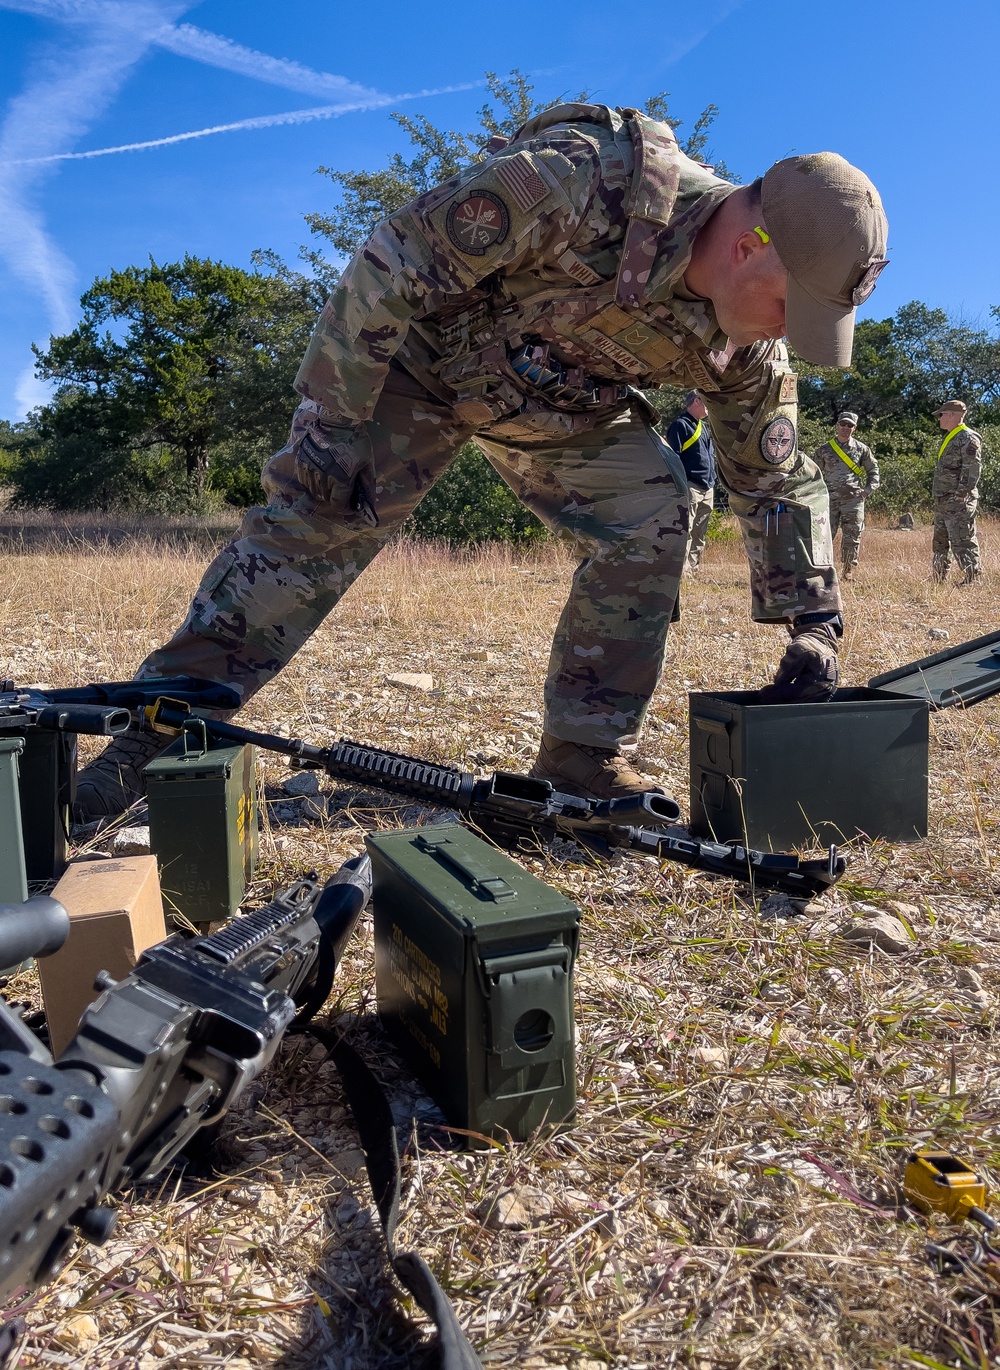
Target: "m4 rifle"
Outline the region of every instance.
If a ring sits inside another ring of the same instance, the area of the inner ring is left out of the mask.
[[[208,735],[222,740],[247,743],[288,756],[295,767],[319,769],[336,778],[351,781],[457,810],[465,822],[500,845],[516,849],[562,837],[604,854],[615,849],[645,854],[768,890],[807,897],[823,892],[844,874],[846,863],[832,846],[825,860],[804,860],[793,854],[760,852],[736,843],[702,841],[676,825],[681,811],[675,800],[654,791],[600,802],[559,792],[549,782],[510,772],[497,772],[482,778],[456,768],[343,740],[324,748],[214,720],[190,720],[186,707],[163,697],[145,712],[145,723],[155,730],[174,734],[203,723]]]

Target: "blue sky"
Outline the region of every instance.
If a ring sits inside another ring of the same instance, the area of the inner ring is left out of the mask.
[[[374,169],[406,141],[388,115],[394,109],[425,113],[438,124],[471,129],[483,100],[482,73],[519,67],[533,76],[539,96],[579,93],[612,105],[640,104],[648,95],[668,89],[673,113],[691,121],[710,100],[719,106],[713,147],[745,181],[790,152],[837,150],[863,168],[880,187],[889,216],[891,260],[865,312],[881,318],[915,297],[982,325],[1000,296],[997,55],[1000,50],[1000,9],[995,0],[807,5],[800,0],[704,0],[700,3],[599,4],[595,0],[512,6],[443,0],[424,6],[385,0],[376,7],[331,0],[206,0],[0,0],[0,417],[17,417],[42,394],[31,375],[30,345],[74,324],[80,292],[107,269],[194,253],[245,266],[254,247],[272,248],[291,260],[310,236],[301,215],[333,204],[334,188],[315,168]],[[73,154],[160,140],[234,124],[241,128],[86,159]],[[318,110],[330,115],[276,122],[293,112]]]

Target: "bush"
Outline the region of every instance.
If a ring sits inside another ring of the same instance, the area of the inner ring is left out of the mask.
[[[404,532],[424,540],[444,540],[456,545],[467,545],[491,541],[521,544],[542,541],[549,535],[547,529],[515,496],[472,443],[466,445],[404,526]]]

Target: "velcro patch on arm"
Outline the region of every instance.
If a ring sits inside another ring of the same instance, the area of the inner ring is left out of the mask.
[[[511,157],[500,160],[496,168],[496,179],[510,194],[518,208],[527,213],[546,198],[549,193],[549,187],[536,169],[528,155],[522,152]]]

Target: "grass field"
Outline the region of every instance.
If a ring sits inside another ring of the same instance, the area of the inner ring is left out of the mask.
[[[381,1035],[375,1017],[370,922],[353,941],[328,1010],[385,1079],[400,1123],[409,1118],[400,1247],[421,1250],[455,1300],[471,1340],[488,1366],[597,1367],[984,1367],[1000,1362],[999,1288],[989,1273],[942,1277],[926,1261],[927,1224],[897,1211],[902,1160],[909,1146],[930,1141],[965,1153],[1000,1183],[1000,1099],[995,1036],[1000,998],[997,843],[1000,749],[997,704],[932,717],[931,837],[911,846],[857,846],[844,888],[798,919],[764,920],[743,887],[625,857],[599,867],[555,859],[533,867],[583,905],[584,929],[577,979],[579,1120],[561,1136],[469,1155],[453,1150]],[[119,1230],[106,1248],[81,1250],[55,1285],[24,1301],[30,1331],[21,1366],[149,1367],[268,1366],[372,1370],[421,1364],[421,1345],[395,1314],[357,1140],[321,1050],[294,1041],[228,1120],[212,1179],[169,1174],[157,1189],[122,1195]],[[253,700],[245,720],[318,740],[345,735],[478,768],[526,768],[537,746],[546,651],[571,569],[558,552],[464,556],[402,544],[382,556],[281,678]],[[59,685],[126,676],[178,621],[202,569],[211,532],[78,530],[70,542],[33,524],[28,535],[3,527],[0,675]],[[960,642],[997,626],[1000,524],[983,523],[986,576],[971,590],[930,584],[930,532],[869,531],[857,580],[846,588],[845,684],[936,650],[932,627]],[[687,806],[686,694],[690,689],[752,687],[768,676],[782,649],[782,633],[749,622],[745,564],[738,546],[716,542],[685,598],[641,755]],[[313,865],[325,874],[360,847],[365,828],[396,824],[407,805],[368,798],[317,822],[273,806],[265,817],[258,898]],[[854,949],[836,935],[860,897],[910,904],[913,948],[899,955]],[[501,1229],[483,1222],[485,1200],[518,1189],[526,1222]],[[402,692],[385,681],[396,670],[430,671],[433,693]],[[281,764],[265,760],[267,792],[280,803]],[[31,998],[32,977],[19,977],[7,993]]]

